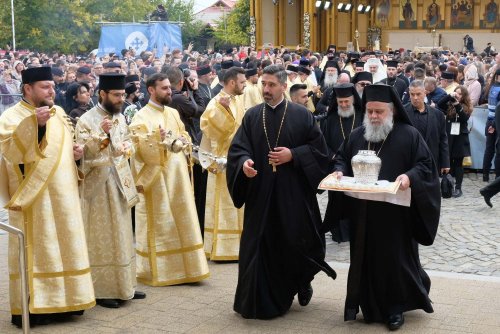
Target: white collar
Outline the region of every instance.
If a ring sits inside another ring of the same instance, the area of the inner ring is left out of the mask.
[[[269,104],[267,105],[270,107],[273,109],[274,109],[283,102],[284,98],[284,96],[282,96],[282,100],[281,98],[280,102],[273,106]]]

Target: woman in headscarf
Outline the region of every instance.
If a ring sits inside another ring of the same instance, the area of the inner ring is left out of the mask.
[[[474,64],[469,64],[465,69],[464,85],[467,90],[469,94],[472,106],[477,106],[480,98],[481,92],[481,85],[479,81],[478,70]]]

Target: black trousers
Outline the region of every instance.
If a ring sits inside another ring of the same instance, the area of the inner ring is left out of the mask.
[[[194,191],[195,203],[199,221],[202,238],[204,235],[204,221],[205,213],[206,193],[207,185],[208,171],[204,170],[199,164],[194,164],[193,169],[193,175]]]
[[[485,128],[486,142],[484,154],[483,159],[483,175],[488,175],[490,171],[492,162],[495,155],[496,144],[497,140],[497,130],[493,133],[488,133],[489,126],[494,126],[494,121],[487,121]],[[497,153],[495,160],[495,169],[496,177],[500,177],[500,157]]]
[[[487,196],[492,197],[496,195],[496,194],[500,192],[500,177],[497,177],[494,181],[488,184],[488,185],[481,189]]]
[[[451,158],[450,161],[450,173],[455,179],[455,189],[461,189],[463,178],[464,173],[463,164],[464,157],[460,157],[462,158]]]

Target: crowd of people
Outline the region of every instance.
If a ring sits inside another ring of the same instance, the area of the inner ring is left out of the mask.
[[[222,52],[199,53],[190,46],[185,50],[165,50],[160,58],[154,50],[135,54],[132,49],[101,56],[78,57],[55,54],[8,52],[2,60],[0,135],[0,200],[9,210],[9,222],[27,233],[30,294],[30,320],[35,326],[79,314],[95,305],[117,309],[127,300],[147,297],[136,289],[137,281],[147,285],[162,286],[197,282],[209,278],[208,261],[238,261],[239,271],[234,310],[246,318],[267,319],[286,314],[296,295],[300,305],[306,306],[314,295],[311,282],[320,270],[335,280],[336,273],[325,261],[325,233],[331,230],[334,241],[351,243],[351,255],[344,320],[355,320],[360,308],[366,322],[383,322],[393,331],[404,324],[404,312],[415,309],[433,312],[429,296],[430,280],[418,261],[418,245],[432,245],[438,227],[441,198],[438,176],[449,173],[456,179],[452,197],[461,197],[464,159],[470,155],[468,122],[476,105],[488,106],[483,178],[487,183],[494,154],[497,178],[500,174],[500,144],[496,131],[500,118],[500,54],[457,53],[446,51],[416,54],[404,49],[386,52],[343,52],[331,44],[323,54],[307,50],[232,48]],[[337,178],[354,175],[351,160],[360,150],[372,150],[382,161],[379,179],[400,182],[400,191],[411,191],[411,203],[404,204],[355,198],[340,192],[331,192],[324,220],[320,215],[316,194],[320,181],[330,174]],[[16,240],[9,241],[10,298],[13,324],[21,326],[21,302]],[[499,177],[480,191],[487,204],[500,188]]]

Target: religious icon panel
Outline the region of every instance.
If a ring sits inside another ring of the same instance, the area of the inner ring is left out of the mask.
[[[443,29],[445,26],[445,22],[444,18],[445,12],[445,0],[425,0],[424,2],[423,11],[424,9],[422,27],[430,29]]]
[[[482,0],[481,3],[480,24],[480,28],[487,29],[500,29],[500,18],[498,8],[498,0]]]
[[[417,0],[400,0],[400,4],[399,27],[401,29],[417,29]]]
[[[375,25],[379,27],[389,27],[389,18],[391,7],[391,1],[389,0],[377,0],[376,2],[375,15]]]
[[[473,0],[452,0],[451,5],[451,21],[450,28],[459,29],[473,28],[474,10]]]

